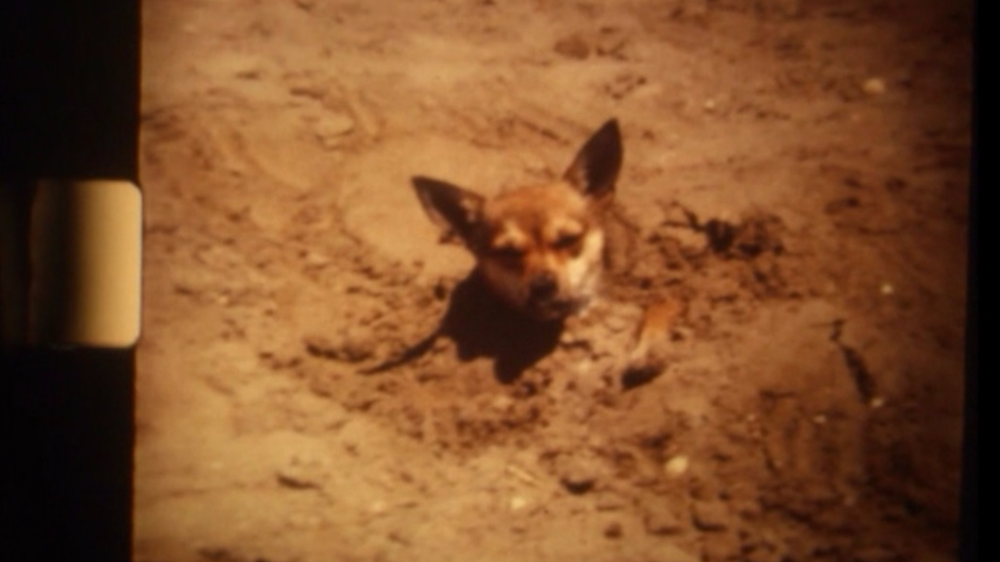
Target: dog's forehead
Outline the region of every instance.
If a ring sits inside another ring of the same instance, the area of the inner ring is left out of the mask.
[[[487,222],[496,225],[504,224],[509,228],[515,225],[526,232],[537,233],[546,232],[554,227],[569,229],[579,228],[586,220],[588,213],[588,200],[570,185],[564,182],[524,187],[501,193],[487,203],[484,212]]]

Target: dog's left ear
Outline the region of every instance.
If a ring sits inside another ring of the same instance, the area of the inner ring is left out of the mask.
[[[580,150],[572,163],[564,174],[563,178],[587,196],[599,200],[613,194],[617,178],[622,164],[623,152],[620,130],[616,119],[611,119],[598,129]]]
[[[474,246],[476,229],[481,219],[482,210],[485,200],[481,195],[440,180],[417,176],[411,180],[426,214],[444,231],[443,240],[450,240],[456,235],[470,248]]]

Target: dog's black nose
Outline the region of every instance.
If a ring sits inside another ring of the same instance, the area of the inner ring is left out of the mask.
[[[551,272],[546,271],[538,274],[532,278],[529,285],[530,295],[533,300],[546,299],[553,297],[556,294],[558,286],[556,276]]]

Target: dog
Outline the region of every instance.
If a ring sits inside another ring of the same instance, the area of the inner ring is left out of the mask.
[[[495,296],[530,323],[561,323],[569,317],[584,312],[598,295],[609,258],[608,224],[623,158],[622,137],[618,122],[613,118],[598,128],[579,150],[563,175],[554,181],[509,190],[491,198],[444,181],[420,176],[411,179],[424,211],[444,232],[444,239],[457,239],[474,255],[476,272]],[[658,342],[663,339],[680,310],[676,301],[668,301],[648,308],[637,334],[636,344],[629,355],[628,367],[622,383],[640,383],[660,373],[663,362],[654,351]]]
[[[612,201],[622,162],[622,141],[617,121],[610,120],[597,130],[579,151],[567,170],[557,181],[517,188],[490,199],[474,192],[437,179],[416,176],[412,181],[424,209],[433,221],[445,231],[446,237],[458,237],[474,256],[478,271],[494,293],[515,309],[536,321],[557,321],[584,310],[597,294],[604,262],[606,245],[603,218]]]

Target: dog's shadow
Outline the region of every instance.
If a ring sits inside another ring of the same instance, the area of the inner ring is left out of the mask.
[[[399,356],[361,373],[368,374],[380,373],[414,360],[428,352],[439,338],[444,337],[454,341],[459,360],[466,362],[483,356],[494,361],[494,373],[498,381],[505,384],[515,382],[525,370],[553,351],[558,344],[563,328],[562,320],[542,322],[528,318],[496,297],[488,288],[479,274],[474,271],[455,287],[450,297],[449,305],[437,328],[432,334],[407,349]]]

